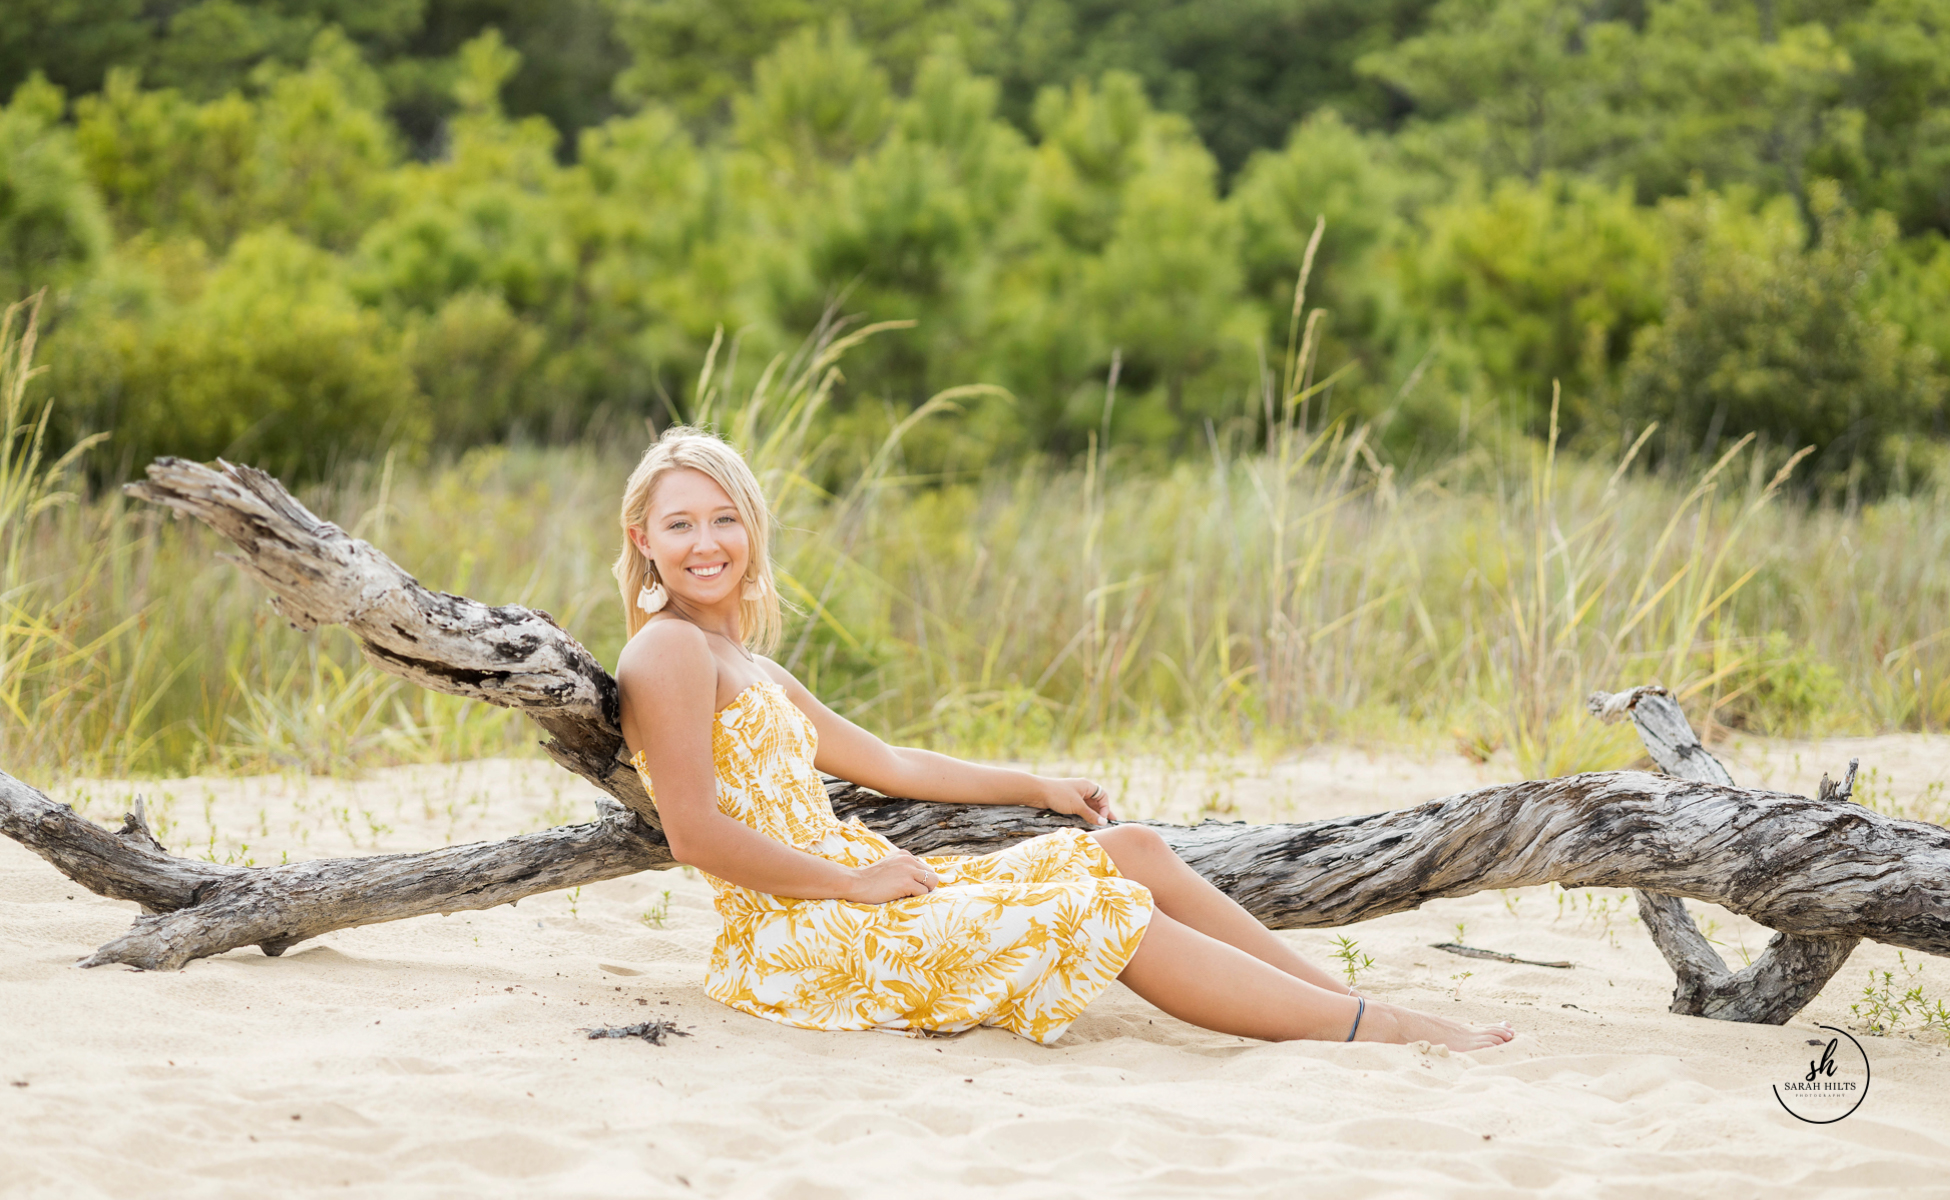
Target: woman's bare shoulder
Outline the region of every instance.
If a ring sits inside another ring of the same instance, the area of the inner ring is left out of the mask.
[[[683,689],[697,686],[705,697],[715,696],[717,665],[704,632],[689,621],[675,619],[649,622],[628,641],[619,657],[616,678],[625,695],[654,680],[661,687]]]

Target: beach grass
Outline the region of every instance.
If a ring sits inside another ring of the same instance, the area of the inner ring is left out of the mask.
[[[1504,750],[1531,777],[1625,765],[1640,753],[1630,732],[1589,720],[1584,695],[1654,681],[1676,688],[1697,726],[1802,736],[1950,726],[1950,496],[1925,490],[1847,509],[1815,505],[1784,490],[1784,460],[1744,441],[1684,472],[1562,454],[1555,442],[1479,432],[1446,461],[1403,470],[1381,459],[1364,428],[1341,420],[1308,428],[1309,350],[1300,346],[1267,423],[1248,413],[1207,427],[1205,453],[1162,464],[1096,440],[1079,463],[1032,459],[949,480],[908,475],[900,438],[922,423],[954,423],[959,391],[937,396],[872,441],[838,436],[827,416],[845,350],[876,331],[827,325],[795,357],[740,371],[734,342],[711,356],[693,414],[745,448],[776,506],[781,590],[792,606],[778,658],[839,710],[888,737],[980,757],[1282,754],[1324,742],[1448,745],[1481,758]],[[377,765],[534,753],[534,730],[510,713],[416,689],[367,665],[346,633],[288,629],[209,531],[105,490],[85,498],[69,462],[50,461],[22,397],[32,351],[32,309],[15,308],[7,320],[0,488],[0,729],[9,771],[45,778],[287,770],[332,774]],[[443,461],[362,463],[300,493],[314,510],[380,547],[431,587],[547,610],[606,662],[621,650],[622,605],[609,573],[620,484],[641,445],[617,438],[575,446],[495,446]]]

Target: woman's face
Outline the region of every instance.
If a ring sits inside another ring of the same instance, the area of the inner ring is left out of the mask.
[[[748,531],[732,499],[716,481],[700,471],[683,467],[663,474],[654,488],[647,506],[644,529],[630,531],[631,541],[656,565],[658,577],[672,596],[694,607],[707,608],[738,600],[751,553]]]

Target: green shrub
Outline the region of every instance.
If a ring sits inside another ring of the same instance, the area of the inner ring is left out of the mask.
[[[1784,632],[1776,629],[1744,652],[1744,660],[1721,680],[1715,718],[1724,725],[1771,736],[1803,735],[1840,725],[1837,715],[1847,707],[1843,681],[1836,669],[1803,644],[1798,644]]]
[[[1311,116],[1294,127],[1286,145],[1278,152],[1264,151],[1251,157],[1234,185],[1233,202],[1241,227],[1241,256],[1250,294],[1265,308],[1265,339],[1273,346],[1284,346],[1295,286],[1317,218],[1326,222],[1309,286],[1312,299],[1334,312],[1334,327],[1343,334],[1372,335],[1380,324],[1386,288],[1376,269],[1376,253],[1404,235],[1404,210],[1419,181],[1393,164],[1386,141],[1353,128],[1331,110]]]
[[[324,245],[346,249],[385,206],[398,150],[382,111],[383,95],[375,78],[341,37],[329,31],[318,38],[305,70],[263,73],[261,95],[254,98],[235,91],[199,104],[173,89],[143,90],[133,70],[112,70],[102,91],[76,102],[77,140],[90,175],[124,234],[188,235],[220,250],[251,228],[275,222]]]
[[[788,37],[756,65],[751,90],[735,99],[735,136],[741,144],[781,169],[804,177],[821,161],[846,162],[875,144],[891,124],[893,105],[888,76],[853,36],[847,23],[837,19],[823,31],[808,27]]]
[[[1659,317],[1663,250],[1655,214],[1634,204],[1629,189],[1608,189],[1587,181],[1547,176],[1535,184],[1507,180],[1483,196],[1467,196],[1424,213],[1427,241],[1398,252],[1396,262],[1408,322],[1425,342],[1439,335],[1452,371],[1477,378],[1491,396],[1514,404],[1524,429],[1536,436],[1546,432],[1554,380],[1562,383],[1564,429],[1573,436],[1607,408],[1615,369],[1629,354],[1636,332]]]
[[[1658,420],[1663,430],[1653,446],[1668,456],[1709,455],[1741,433],[1754,432],[1789,450],[1812,444],[1817,450],[1803,477],[1827,492],[1879,492],[1887,482],[1889,436],[1933,424],[1942,403],[1942,381],[1932,370],[1931,355],[1869,306],[1869,281],[1896,231],[1885,215],[1860,220],[1842,206],[1836,189],[1825,185],[1819,190],[1820,226],[1813,246],[1786,198],[1758,207],[1742,199],[1703,194],[1667,205],[1677,242],[1662,323],[1641,333],[1625,372],[1621,418],[1628,423]]]
[[[43,285],[64,286],[93,270],[107,248],[109,229],[99,200],[88,183],[70,133],[58,125],[64,101],[59,91],[37,76],[22,85],[0,114],[0,306],[10,304]]]
[[[448,299],[431,318],[417,324],[408,340],[408,357],[419,385],[425,395],[431,435],[439,445],[464,446],[505,438],[526,415],[534,389],[533,370],[545,341],[543,333],[512,313],[497,293],[466,290]]]
[[[59,339],[65,366],[52,380],[81,426],[115,430],[108,453],[128,470],[161,453],[207,460],[221,456],[302,478],[319,476],[341,458],[379,456],[395,446],[410,450],[424,443],[428,431],[424,403],[397,335],[376,312],[359,306],[344,286],[337,259],[276,228],[245,235],[213,270],[177,281],[195,294],[179,301],[158,286],[143,302],[119,308],[103,300],[83,310]]]

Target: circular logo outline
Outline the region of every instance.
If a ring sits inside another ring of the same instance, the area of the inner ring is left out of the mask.
[[[1779,1084],[1771,1085],[1771,1089],[1784,1111],[1796,1119],[1811,1124],[1828,1124],[1837,1122],[1852,1114],[1866,1098],[1872,1075],[1868,1057],[1865,1050],[1857,1040],[1845,1030],[1827,1025],[1817,1025],[1818,1028],[1839,1034],[1850,1041],[1862,1058],[1865,1075],[1862,1092],[1850,1109],[1838,1116],[1824,1120],[1816,1120],[1802,1116],[1789,1107],[1779,1093]]]

